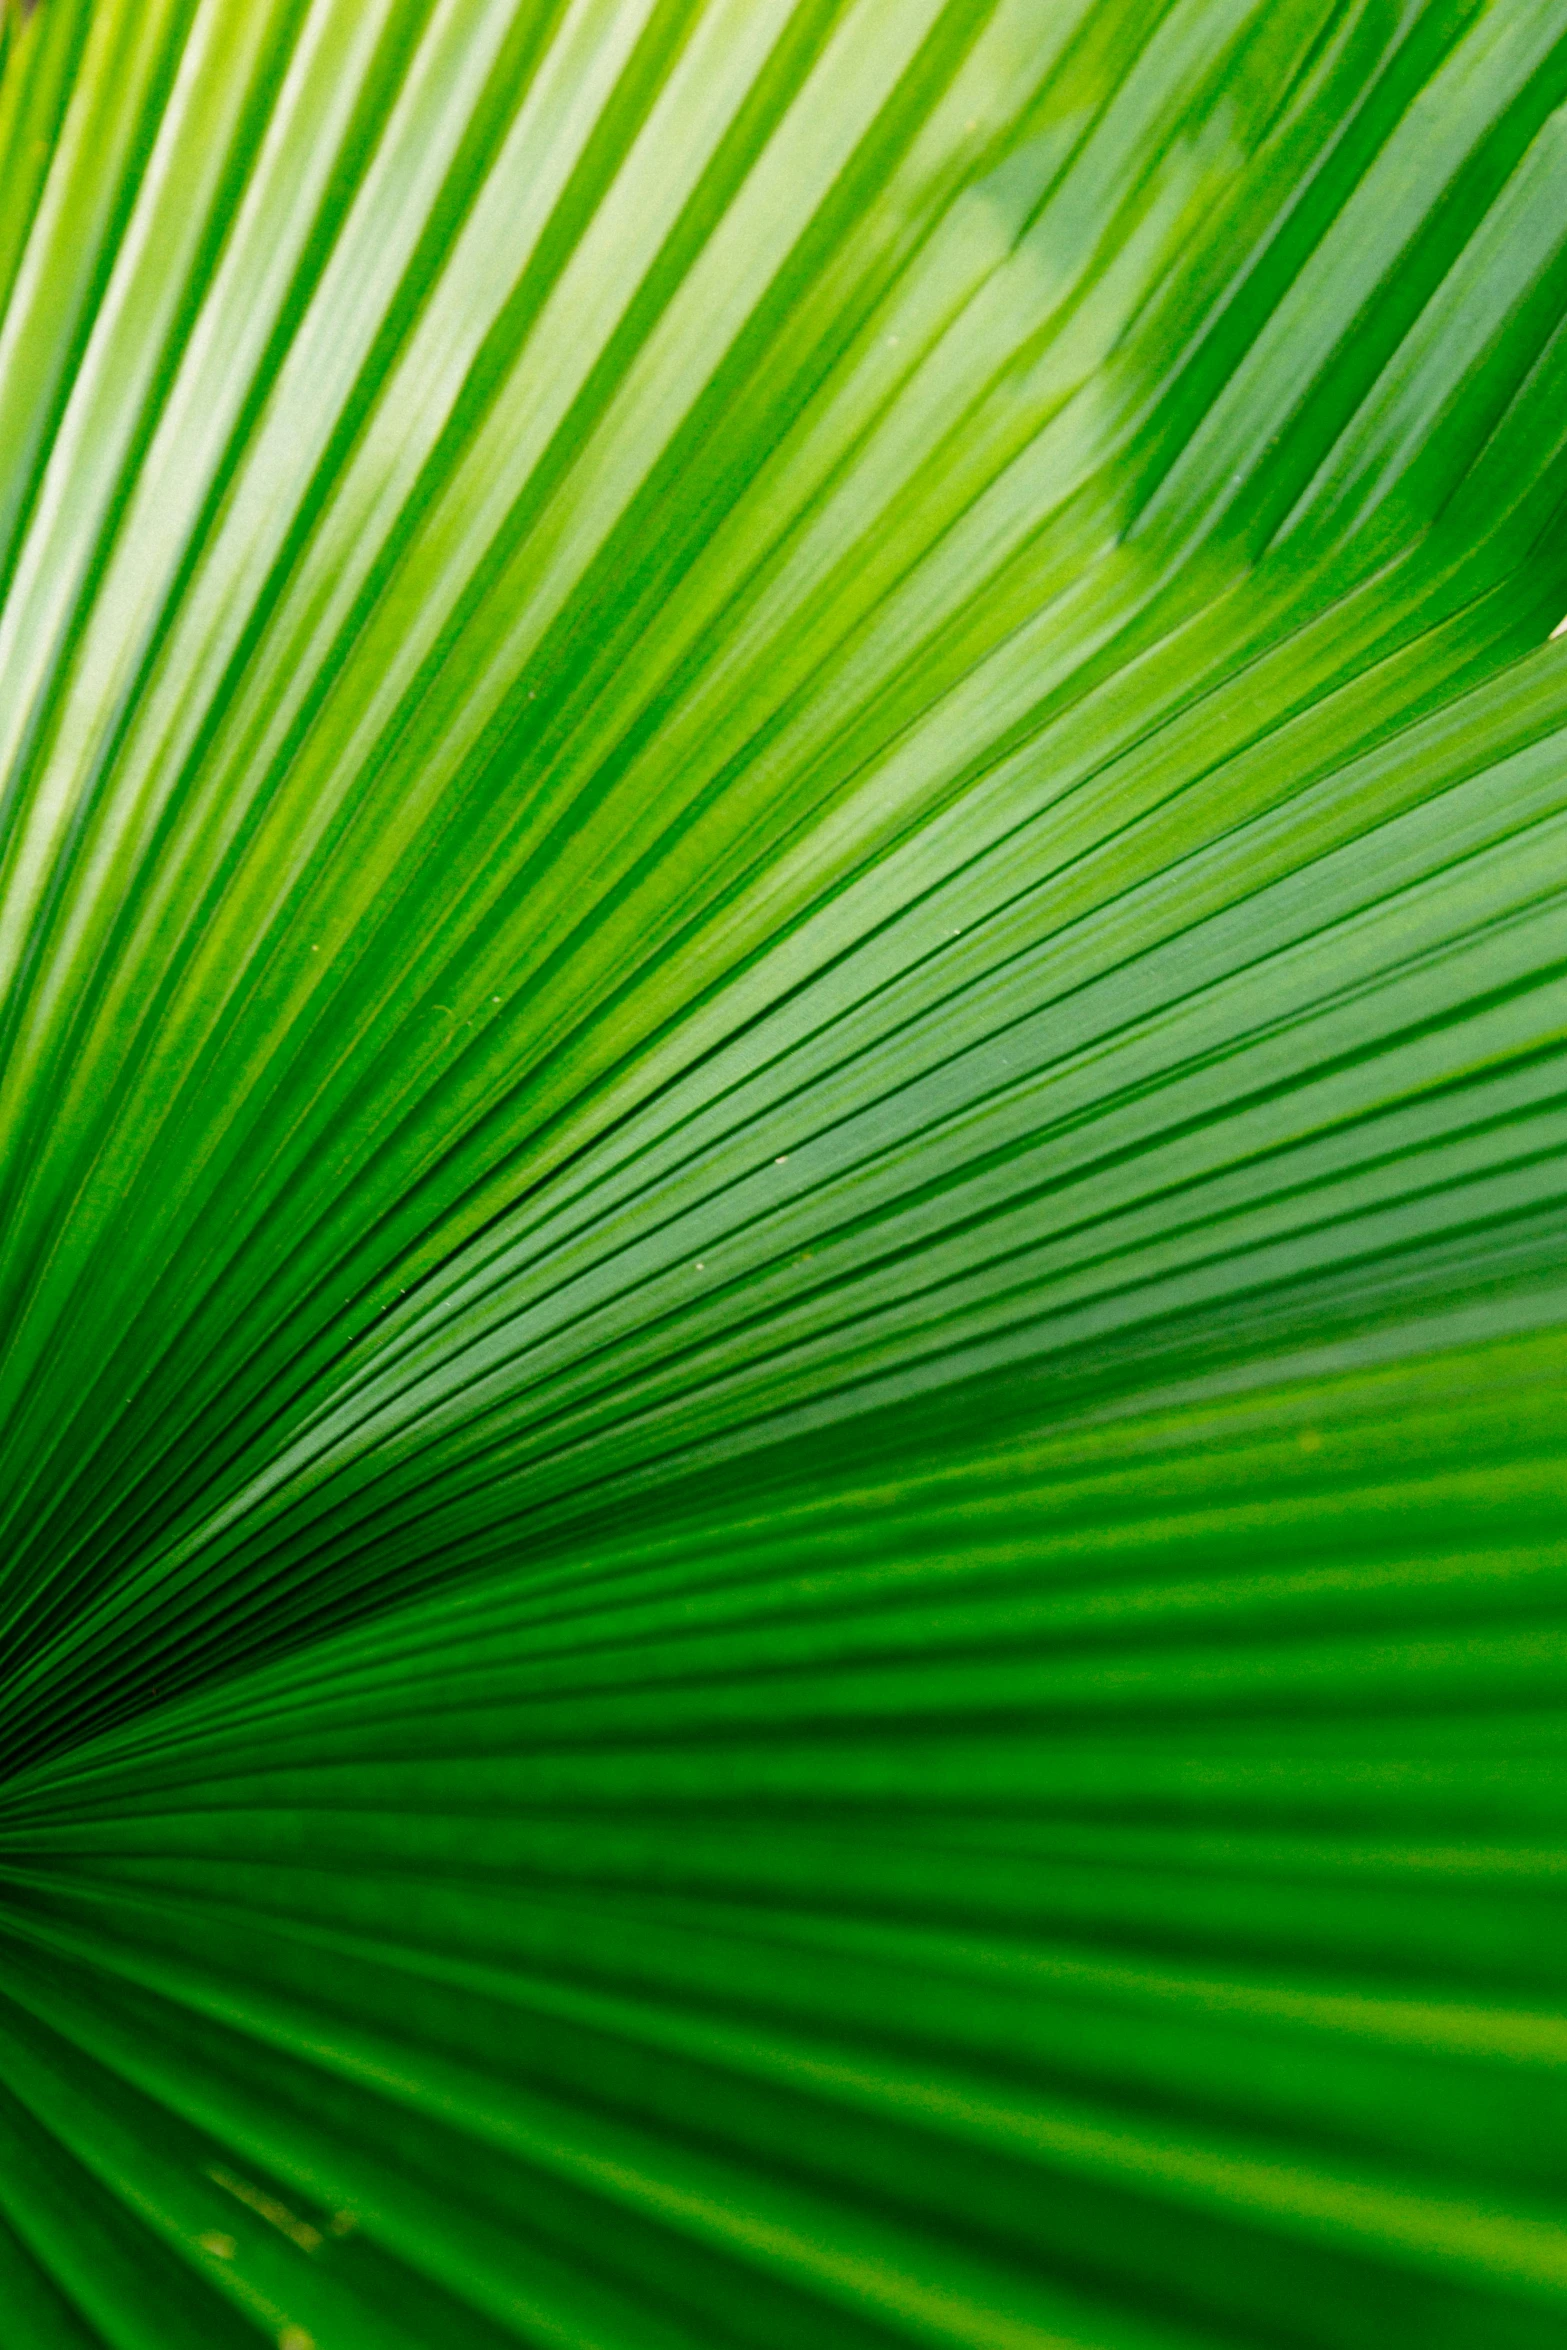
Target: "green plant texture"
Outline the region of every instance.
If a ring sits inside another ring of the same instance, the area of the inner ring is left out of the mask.
[[[1567,253],[1567,0],[42,0],[0,0],[0,2336],[6,2350],[1553,2350],[1567,2338],[1567,1181]]]

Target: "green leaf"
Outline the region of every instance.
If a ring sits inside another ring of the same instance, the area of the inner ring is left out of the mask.
[[[801,2350],[1552,2350],[1567,2308],[1562,1876],[1567,1314],[1567,536],[1567,13],[1479,0],[11,0],[0,15],[0,1521],[0,2292],[20,2350]]]

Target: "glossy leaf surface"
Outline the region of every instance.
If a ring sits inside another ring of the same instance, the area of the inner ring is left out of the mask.
[[[1567,2311],[1562,1872],[1567,1284],[1567,538],[1567,8],[1438,0],[45,0],[6,15],[0,81],[0,1516],[0,2293],[21,2350],[690,2350],[1555,2350]]]

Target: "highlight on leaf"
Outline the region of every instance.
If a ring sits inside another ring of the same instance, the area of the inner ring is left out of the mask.
[[[1567,9],[1461,0],[10,0],[0,28],[0,2298],[17,2350],[892,2350],[1555,2350],[1567,2305],[1563,1909],[1567,1030]]]

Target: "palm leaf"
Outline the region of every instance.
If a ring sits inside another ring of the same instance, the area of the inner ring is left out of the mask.
[[[1567,12],[1462,0],[47,0],[0,18],[0,684],[6,1762],[0,1838],[0,2282],[18,2350],[873,2348],[1547,2350],[1567,2301],[1562,2124],[1563,1023],[1567,550]]]

